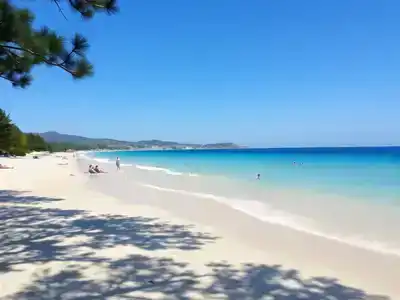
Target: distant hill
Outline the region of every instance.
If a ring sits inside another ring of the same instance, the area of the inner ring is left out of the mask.
[[[66,143],[84,145],[91,145],[95,146],[100,145],[129,145],[133,143],[126,141],[122,141],[110,139],[100,138],[91,138],[73,135],[63,134],[53,131],[42,133],[38,133],[46,142],[51,143]]]
[[[226,149],[235,148],[244,148],[232,143],[215,143],[213,144],[205,144],[200,147],[205,148],[222,148]]]
[[[226,143],[204,144],[206,145],[198,144],[187,144],[174,142],[170,141],[154,140],[145,140],[133,142],[131,141],[124,141],[112,139],[104,138],[91,138],[79,136],[75,135],[63,134],[53,131],[48,131],[50,132],[38,133],[45,141],[49,143],[66,144],[85,146],[92,148],[174,148],[178,149],[185,148],[202,148],[200,149],[209,148],[239,148],[241,147],[233,143]]]

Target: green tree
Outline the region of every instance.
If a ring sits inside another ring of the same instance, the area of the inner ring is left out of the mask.
[[[48,149],[48,145],[42,137],[38,134],[31,133],[27,133],[26,135],[27,141],[27,146],[30,152],[31,151],[47,151]]]
[[[12,138],[10,150],[9,152],[12,154],[16,155],[21,156],[25,155],[28,151],[27,138],[25,134],[14,124],[12,125],[11,134]]]
[[[12,142],[12,122],[8,114],[2,109],[0,109],[0,150],[7,152],[10,150]]]
[[[34,14],[27,9],[21,9],[11,4],[11,0],[0,0],[0,77],[11,82],[14,87],[20,87],[24,88],[30,84],[32,80],[31,71],[34,66],[39,65],[45,65],[59,68],[71,74],[73,78],[78,79],[86,77],[93,73],[93,67],[86,58],[86,51],[89,46],[88,41],[82,36],[76,33],[72,40],[71,45],[66,45],[66,39],[47,27],[46,26],[39,29],[33,28]],[[80,13],[84,19],[89,19],[99,12],[105,12],[109,14],[115,13],[117,10],[116,0],[51,0],[58,7],[61,14],[65,16],[61,7],[61,2],[65,2],[76,12]]]

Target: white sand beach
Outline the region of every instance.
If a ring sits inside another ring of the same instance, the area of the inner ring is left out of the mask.
[[[9,170],[0,170],[0,299],[249,299],[400,299],[400,257],[365,250],[260,221],[219,203],[137,186],[132,183],[132,190],[113,190],[112,181],[113,173],[92,175],[83,173],[82,166],[88,166],[86,161],[79,162],[70,154],[55,154],[35,159],[29,157],[18,159],[0,158],[0,163],[16,167]]]

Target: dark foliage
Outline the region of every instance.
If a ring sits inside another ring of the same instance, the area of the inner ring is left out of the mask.
[[[13,191],[1,191],[0,201],[7,204],[0,207],[0,273],[16,272],[26,263],[37,264],[39,268],[46,262],[64,261],[68,265],[62,270],[56,272],[43,268],[38,271],[30,284],[14,295],[10,295],[6,299],[31,300],[70,299],[77,300],[100,299],[135,299],[139,300],[162,299],[198,299],[193,296],[198,295],[203,299],[220,299],[241,300],[254,299],[293,300],[297,299],[316,300],[359,300],[364,299],[377,300],[390,299],[383,296],[366,295],[363,291],[342,285],[335,279],[318,277],[304,280],[296,270],[287,270],[278,265],[244,264],[240,266],[234,266],[224,262],[213,262],[207,265],[207,271],[199,274],[190,269],[188,265],[170,258],[148,256],[135,253],[129,253],[121,258],[113,259],[100,255],[99,250],[124,245],[133,245],[148,251],[167,249],[173,249],[186,251],[199,249],[216,239],[204,233],[194,232],[193,228],[161,222],[152,218],[118,216],[114,215],[94,216],[84,211],[78,210],[45,209],[27,205],[21,206],[17,203],[32,204],[42,201],[61,201],[59,199],[25,196]],[[85,275],[86,269],[91,266],[100,267],[107,276],[94,279]],[[78,236],[84,238],[68,243],[64,241]]]
[[[42,137],[38,134],[31,133],[27,133],[26,135],[27,141],[28,150],[31,151],[46,151],[48,150],[48,146],[47,144]]]
[[[0,150],[2,151],[6,151],[10,149],[12,142],[12,124],[11,120],[9,116],[4,110],[0,109]]]
[[[27,9],[18,8],[12,4],[10,0],[0,0],[0,77],[11,82],[13,86],[24,88],[30,84],[32,80],[31,71],[34,66],[39,65],[45,65],[59,68],[71,74],[73,78],[78,79],[90,76],[93,72],[93,67],[88,61],[86,57],[86,52],[89,47],[88,41],[78,33],[71,40],[70,45],[67,45],[66,38],[59,36],[56,32],[45,26],[41,28],[37,29],[33,27],[33,22],[35,17],[33,13]],[[81,14],[85,19],[89,19],[99,12],[104,12],[111,14],[117,11],[116,0],[70,0],[66,1],[56,0],[51,1],[57,6],[65,18],[60,2],[65,2],[75,11]]]
[[[23,133],[16,124],[13,123],[10,117],[4,110],[0,109],[0,151],[14,155],[18,156],[22,156],[26,155],[26,153],[34,151],[63,151],[66,149],[87,150],[91,147],[80,145],[58,143],[52,144],[48,144],[39,134],[33,133]]]

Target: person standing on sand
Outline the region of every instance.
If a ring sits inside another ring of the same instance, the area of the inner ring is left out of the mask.
[[[120,170],[120,160],[118,156],[116,159],[116,162],[117,170]]]

